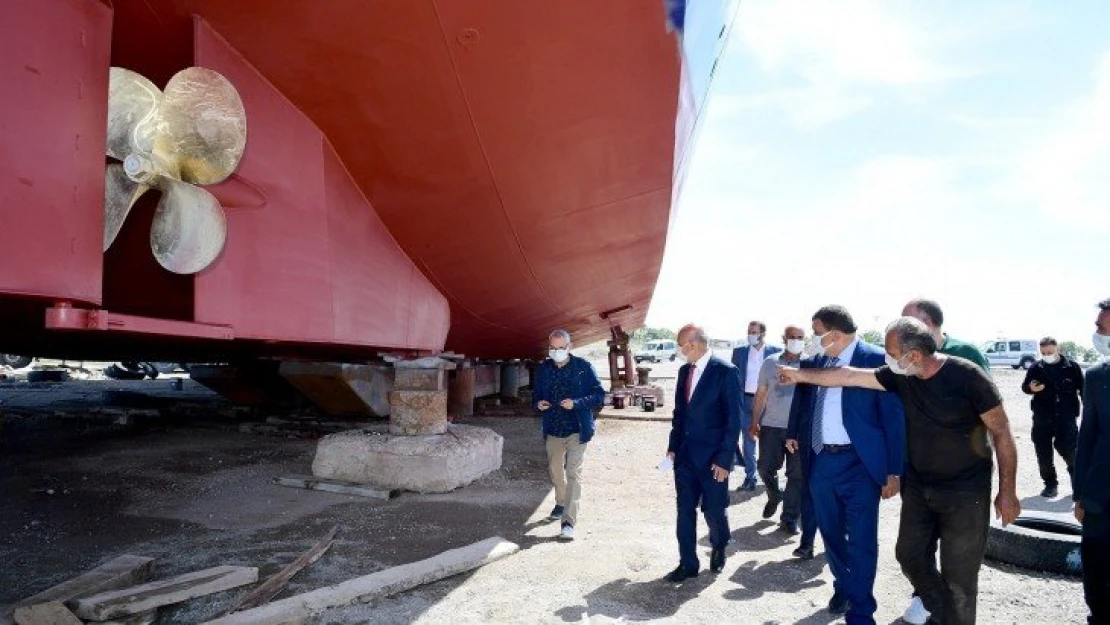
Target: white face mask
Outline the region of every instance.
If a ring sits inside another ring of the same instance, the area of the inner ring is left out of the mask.
[[[759,344],[762,340],[761,334],[748,334],[747,339],[749,346],[755,346]]]
[[[1054,364],[1058,362],[1060,358],[1059,353],[1055,353],[1051,354],[1042,354],[1042,361],[1048,364]]]
[[[1093,336],[1092,340],[1094,348],[1099,354],[1105,357],[1110,357],[1110,335],[1103,335],[1096,332]]]
[[[906,367],[902,367],[901,362],[890,355],[886,353],[885,360],[887,365],[894,374],[901,375],[911,375],[912,364]]]
[[[805,343],[803,339],[790,339],[786,341],[786,349],[789,353],[797,355],[802,353],[805,349]]]
[[[569,358],[569,351],[566,349],[556,349],[552,348],[554,349],[549,349],[549,355],[555,362],[560,363],[567,361]]]
[[[807,357],[818,357],[825,354],[826,349],[823,343],[824,338],[828,336],[828,331],[825,334],[812,336],[811,342],[804,348],[804,355]]]

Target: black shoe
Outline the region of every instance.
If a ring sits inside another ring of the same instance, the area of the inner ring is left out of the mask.
[[[665,581],[672,583],[679,583],[691,578],[695,578],[699,575],[697,570],[690,570],[680,565],[664,577]]]
[[[565,512],[565,507],[562,505],[555,505],[553,509],[548,518],[550,520],[560,520]]]
[[[756,487],[756,482],[755,478],[746,478],[742,484],[738,489],[738,491],[742,491],[751,492],[755,491]]]
[[[711,553],[710,564],[710,570],[715,573],[718,573],[722,571],[725,563],[726,557],[725,550],[723,549],[714,548]]]
[[[837,615],[845,614],[848,610],[849,606],[849,601],[846,597],[836,594],[830,599],[827,610],[832,614]]]
[[[778,509],[781,499],[772,497],[768,501],[765,505],[762,514],[762,519],[768,519],[772,517]]]
[[[787,520],[780,523],[780,530],[790,535],[796,535],[800,532],[796,521],[791,520]]]
[[[812,560],[814,556],[813,546],[807,547],[800,547],[794,550],[792,554],[793,556],[802,560]]]
[[[1058,489],[1056,485],[1052,485],[1050,486],[1046,486],[1042,492],[1041,492],[1040,496],[1044,498],[1054,498],[1058,496]]]

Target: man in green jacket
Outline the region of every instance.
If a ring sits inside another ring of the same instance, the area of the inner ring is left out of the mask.
[[[918,298],[907,303],[902,311],[902,316],[914,317],[924,322],[936,340],[938,347],[938,352],[964,358],[978,365],[990,375],[990,364],[979,349],[973,345],[956,339],[943,332],[942,328],[944,317],[941,307],[935,301],[922,298]]]

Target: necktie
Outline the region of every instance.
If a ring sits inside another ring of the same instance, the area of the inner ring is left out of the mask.
[[[823,448],[823,413],[827,387],[821,386],[816,389],[816,400],[813,418],[813,426],[811,436],[811,445],[814,452],[819,454]],[[828,357],[824,365],[825,369],[839,366],[839,359],[834,357]]]
[[[694,381],[694,373],[696,368],[696,364],[692,363],[689,366],[687,379],[686,384],[686,397],[687,403],[688,405],[692,396]]]

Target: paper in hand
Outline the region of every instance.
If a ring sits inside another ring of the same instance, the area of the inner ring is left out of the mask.
[[[658,469],[663,472],[669,471],[673,469],[673,460],[669,457],[664,457],[662,461],[658,465]]]

